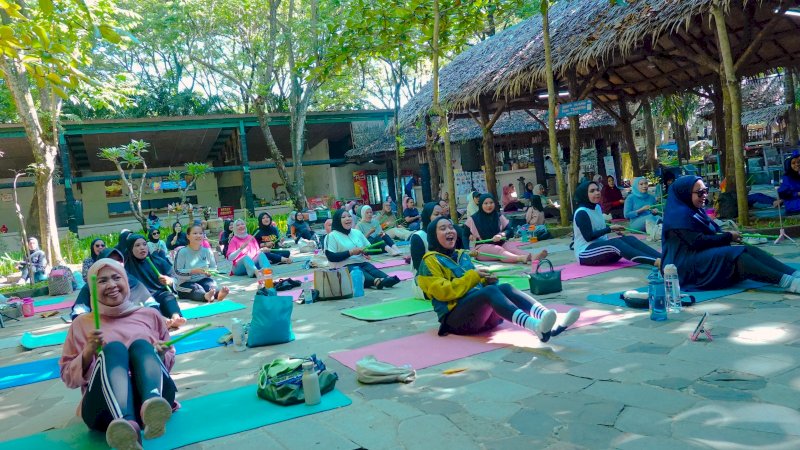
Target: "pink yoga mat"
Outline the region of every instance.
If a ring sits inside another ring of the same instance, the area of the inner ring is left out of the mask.
[[[328,355],[355,371],[356,362],[367,355],[374,355],[378,360],[396,365],[410,364],[413,369],[420,369],[513,345],[517,347],[537,348],[548,345],[542,343],[529,331],[505,322],[499,327],[491,332],[474,336],[461,336],[451,334],[445,337],[439,337],[435,328],[424,333],[379,343],[352,350],[333,352]],[[624,316],[609,311],[580,308],[582,317],[571,328],[579,327],[618,319]],[[560,304],[547,305],[561,314],[574,306]]]
[[[40,313],[57,310],[68,308],[71,308],[75,301],[76,300],[67,300],[62,302],[54,304],[43,306],[38,306],[40,307],[35,306],[34,309],[35,313]]]
[[[390,272],[387,272],[387,275],[392,276],[396,276],[402,281],[408,280],[413,278],[413,273],[409,271],[394,271]]]
[[[562,281],[580,278],[616,270],[637,265],[638,264],[625,260],[621,260],[612,264],[601,266],[584,266],[577,263],[572,263],[562,266],[557,267],[556,270],[562,270],[561,277]]]
[[[402,266],[408,264],[402,259],[397,259],[393,260],[390,260],[377,262],[373,262],[373,264],[376,268],[381,269]]]

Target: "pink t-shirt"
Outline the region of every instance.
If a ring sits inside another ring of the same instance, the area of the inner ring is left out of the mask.
[[[259,257],[260,249],[258,242],[251,234],[244,238],[240,238],[234,235],[232,235],[229,241],[228,252],[226,256],[231,262],[235,266],[238,261],[245,256],[248,256],[255,261]],[[247,242],[247,247],[236,255],[233,259],[230,256],[237,252],[244,242]]]

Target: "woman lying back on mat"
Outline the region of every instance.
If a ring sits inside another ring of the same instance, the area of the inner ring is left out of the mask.
[[[94,263],[89,270],[89,275],[96,275],[100,329],[95,329],[93,314],[85,314],[77,317],[70,326],[59,363],[61,378],[69,389],[81,388],[82,399],[77,412],[90,429],[105,432],[107,444],[114,449],[141,449],[141,430],[146,440],[156,438],[164,434],[167,422],[178,405],[175,401],[176,386],[169,373],[174,363],[175,353],[174,348],[162,344],[170,339],[168,329],[159,313],[151,308],[142,307],[131,301],[127,275],[122,265],[111,259],[103,258]]]
[[[480,196],[478,203],[479,211],[468,218],[465,225],[470,230],[470,239],[481,240],[491,240],[491,242],[476,245],[475,250],[480,254],[476,257],[480,261],[499,261],[507,263],[529,263],[533,259],[544,259],[547,255],[546,249],[534,257],[532,254],[511,245],[508,240],[513,234],[509,220],[504,216],[499,214],[498,207],[493,196],[487,193]],[[488,254],[493,256],[481,255],[480,253]]]
[[[217,270],[216,261],[212,251],[202,245],[204,239],[202,225],[194,224],[188,228],[188,245],[177,251],[174,268],[177,280],[176,288],[179,298],[198,301],[212,302],[216,300],[223,300],[229,293],[229,287],[217,288],[217,284],[211,277]]]
[[[737,231],[722,232],[719,226],[711,220],[705,212],[708,190],[701,178],[696,176],[684,176],[677,179],[671,186],[665,210],[662,240],[664,264],[675,264],[682,288],[701,290],[721,289],[746,279],[778,285],[793,293],[800,293],[800,272],[779,261],[761,249],[751,246],[734,246],[730,244],[741,242],[743,236]]]
[[[660,267],[661,261],[661,254],[656,250],[632,236],[624,236],[614,239],[609,239],[606,235],[612,232],[620,232],[626,229],[620,225],[606,225],[602,210],[599,204],[601,200],[601,187],[596,181],[580,183],[576,189],[574,200],[577,208],[574,214],[573,222],[574,236],[574,252],[576,257],[581,265],[598,266],[614,263],[624,258],[636,263],[641,263],[653,265]]]
[[[395,276],[389,276],[367,261],[368,258],[365,253],[370,244],[364,235],[357,229],[353,228],[353,219],[349,212],[341,209],[335,212],[332,219],[332,231],[326,237],[324,243],[325,255],[329,261],[331,268],[354,267],[361,269],[364,275],[364,287],[379,289],[393,286],[400,282],[399,278]]]
[[[508,284],[497,284],[497,278],[485,269],[475,269],[467,250],[456,250],[457,233],[451,221],[444,216],[432,220],[427,232],[429,250],[424,256],[417,275],[417,282],[427,298],[431,299],[440,323],[439,335],[450,333],[465,335],[475,334],[493,329],[504,320],[508,320],[535,333],[544,343],[552,336],[558,335],[577,320],[580,314],[577,309],[572,309],[558,321],[556,311],[548,309],[531,297]]]

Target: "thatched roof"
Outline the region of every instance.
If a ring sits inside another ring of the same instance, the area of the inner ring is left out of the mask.
[[[781,104],[743,112],[742,115],[742,125],[744,126],[754,124],[761,124],[774,122],[775,120],[780,118],[785,114],[789,107],[789,104]]]
[[[550,11],[550,26],[553,49],[554,72],[561,81],[574,69],[578,78],[599,101],[611,102],[620,97],[649,96],[690,87],[718,78],[714,71],[699,62],[716,40],[714,25],[709,13],[712,3],[721,2],[726,10],[735,58],[741,55],[748,41],[744,36],[755,36],[764,28],[762,43],[739,70],[739,75],[751,75],[771,67],[800,64],[800,23],[782,14],[772,21],[782,0],[631,0],[627,5],[610,6],[608,0],[559,1]],[[510,109],[537,102],[536,90],[543,89],[545,68],[541,16],[535,16],[497,34],[462,53],[440,71],[441,102],[451,111],[462,111],[476,106],[480,98],[496,104],[507,99]],[[430,83],[403,108],[401,120],[404,125],[411,123],[429,110],[431,103]],[[743,2],[752,8],[752,14],[743,12]]]
[[[545,130],[541,124],[524,111],[510,111],[502,114],[496,123],[492,130],[495,137],[525,134],[543,133]],[[349,158],[365,158],[395,151],[395,142],[391,129],[387,128],[384,134],[367,145],[353,148],[344,155]],[[451,142],[460,142],[478,139],[482,139],[481,129],[472,118],[462,118],[450,121],[450,128]],[[613,118],[601,110],[596,110],[591,113],[580,116],[580,126],[582,130],[592,130],[600,128],[614,128],[616,124]],[[425,147],[425,131],[423,125],[413,125],[405,128],[401,134],[404,147],[408,150],[420,149]],[[562,120],[557,122],[558,130],[568,130],[568,121]]]
[[[782,76],[768,76],[750,80],[745,80],[742,84],[741,90],[743,117],[747,114],[752,111],[779,105],[784,103],[784,89]],[[714,103],[705,99],[701,99],[701,105],[697,112],[697,115],[706,119],[711,120],[714,113]]]

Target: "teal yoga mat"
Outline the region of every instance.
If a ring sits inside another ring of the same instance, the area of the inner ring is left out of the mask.
[[[227,300],[216,302],[203,305],[184,310],[182,312],[183,317],[187,319],[193,319],[206,317],[214,315],[226,313],[243,309],[245,309],[245,306],[235,302]]]
[[[690,292],[684,291],[683,293],[694,296],[696,302],[700,302],[736,294],[749,289],[757,289],[766,286],[766,284],[749,280],[745,280],[727,289],[720,290],[698,291]],[[620,296],[624,291],[605,294],[592,294],[587,297],[589,301],[616,306],[626,307],[625,303]],[[633,289],[640,292],[647,292],[648,288],[646,286]]]
[[[323,396],[320,404],[313,406],[302,404],[290,406],[280,406],[261,399],[256,394],[257,385],[249,385],[184,401],[180,410],[174,413],[167,425],[166,435],[156,439],[144,441],[144,450],[172,449],[204,441],[234,434],[293,419],[350,405],[352,401],[338,390],[334,390]],[[66,428],[47,431],[11,441],[0,443],[4,450],[25,450],[43,448],[79,448],[83,450],[108,449],[103,433],[89,431],[84,424],[80,423]]]
[[[41,360],[4,367],[0,367],[0,390],[4,389],[58,378],[60,374],[57,357]],[[175,344],[176,354],[182,354],[216,347],[222,345],[217,342],[218,338],[229,331],[221,327],[201,331]]]
[[[42,307],[56,304],[64,302],[68,300],[72,296],[62,295],[64,296],[49,297],[34,299],[34,307]]]
[[[20,339],[20,345],[29,350],[37,348],[62,344],[65,340],[67,336],[67,330],[36,335],[29,332],[25,332]]]
[[[429,300],[423,300],[412,298],[407,298],[342,310],[341,314],[361,320],[368,321],[377,321],[429,312],[433,312],[433,308]]]

